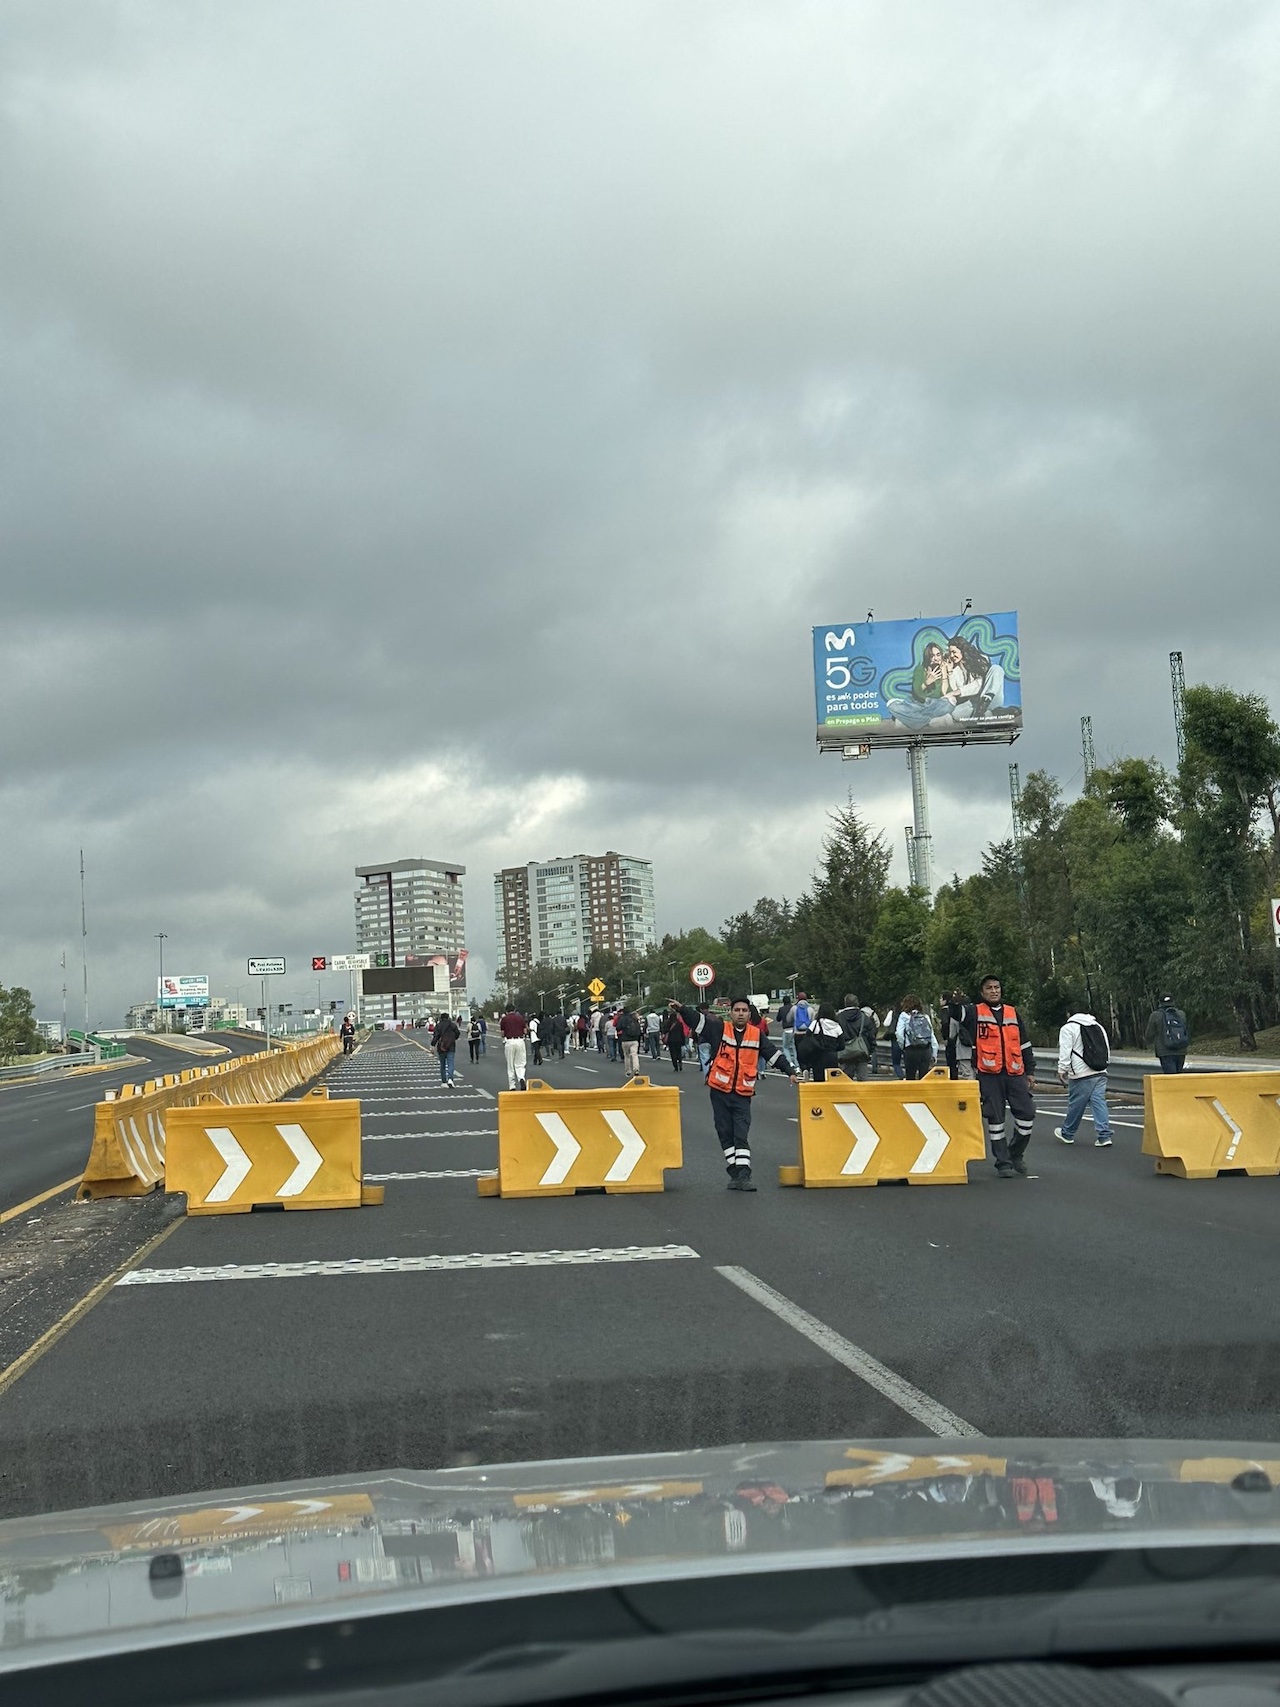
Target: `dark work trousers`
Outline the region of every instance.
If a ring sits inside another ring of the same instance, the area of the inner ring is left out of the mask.
[[[481,1040],[478,1038],[468,1039],[469,1045],[469,1055],[472,1062],[478,1061],[481,1051]]]
[[[713,1089],[709,1092],[715,1129],[723,1150],[729,1176],[734,1179],[751,1173],[751,1156],[749,1140],[752,1106],[752,1097],[745,1095]]]
[[[991,1144],[993,1159],[997,1164],[1006,1164],[1021,1158],[1027,1147],[1033,1130],[1035,1111],[1034,1100],[1025,1075],[997,1074],[978,1071],[981,1111]],[[1006,1110],[1014,1115],[1015,1135],[1011,1142],[1006,1140]]]
[[[1185,1055],[1175,1055],[1173,1056],[1157,1056],[1163,1074],[1181,1073],[1185,1066]]]

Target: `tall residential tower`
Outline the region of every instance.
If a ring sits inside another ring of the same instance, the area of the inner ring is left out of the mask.
[[[610,852],[597,856],[581,854],[502,870],[493,876],[499,963],[505,965],[507,982],[515,983],[538,963],[583,967],[594,949],[607,949],[620,954],[639,953],[656,940],[652,862]]]
[[[462,865],[420,858],[397,860],[355,869],[358,884],[354,897],[357,952],[371,954],[374,969],[432,967],[432,989],[406,993],[365,996],[362,1007],[368,1021],[410,1018],[447,1007],[455,1013],[467,1006],[465,937],[463,912]]]

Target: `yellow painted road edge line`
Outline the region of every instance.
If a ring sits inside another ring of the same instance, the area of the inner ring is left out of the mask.
[[[78,1175],[59,1185],[51,1188],[0,1214],[0,1225],[55,1196],[79,1184],[81,1176]]]
[[[0,1396],[4,1395],[55,1343],[83,1318],[106,1293],[111,1290],[120,1278],[143,1261],[182,1223],[183,1217],[177,1217],[89,1292],[17,1359],[0,1372]]]

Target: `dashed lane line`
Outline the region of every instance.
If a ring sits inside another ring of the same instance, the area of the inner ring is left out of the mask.
[[[467,1169],[439,1170],[409,1172],[367,1173],[362,1176],[365,1180],[375,1182],[451,1179],[492,1178],[497,1177],[497,1169]]]
[[[484,1136],[493,1138],[497,1137],[497,1127],[489,1127],[481,1129],[456,1129],[400,1133],[374,1133],[362,1132],[362,1141],[366,1143],[381,1142],[391,1142],[416,1139]]]
[[[745,1269],[737,1266],[718,1266],[716,1272],[766,1308],[902,1410],[940,1437],[981,1437],[981,1431],[951,1411]],[[136,1280],[141,1270],[126,1278]]]
[[[366,1275],[610,1264],[678,1260],[699,1260],[699,1254],[688,1245],[673,1245],[565,1250],[490,1252],[449,1255],[306,1261],[291,1263],[231,1264],[199,1267],[133,1269],[114,1282],[120,1286],[147,1286],[217,1281],[362,1276]]]

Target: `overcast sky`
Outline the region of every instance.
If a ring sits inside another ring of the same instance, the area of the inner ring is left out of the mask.
[[[78,848],[86,850],[92,1021],[110,1025],[153,990],[160,930],[169,971],[207,972],[233,996],[247,955],[349,950],[354,866],[420,853],[465,863],[469,939],[482,993],[495,965],[491,873],[504,864],[608,847],[654,859],[659,930],[707,923],[809,881],[827,812],[849,789],[892,842],[899,881],[910,794],[900,753],[851,766],[815,754],[809,630],[816,623],[1016,607],[1021,613],[1026,734],[1015,748],[936,755],[930,766],[936,868],[967,870],[1008,827],[1007,760],[1079,780],[1079,716],[1091,714],[1100,759],[1131,750],[1173,759],[1167,653],[1180,646],[1189,676],[1276,695],[1280,4],[948,0],[646,0],[162,0],[124,4],[5,0],[0,9],[0,503],[3,557],[0,982],[30,985],[43,1017],[59,1015],[62,947],[79,1016]]]

